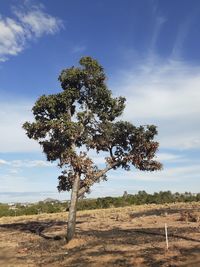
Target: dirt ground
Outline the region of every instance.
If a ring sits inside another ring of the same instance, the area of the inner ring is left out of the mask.
[[[136,206],[79,212],[77,219],[76,236],[70,243],[66,244],[64,240],[66,225],[67,213],[47,214],[43,214],[32,216],[8,217],[0,218],[0,266],[5,267],[33,267],[31,266],[52,267],[66,266],[73,267],[84,267],[137,266],[187,266],[189,267],[200,266],[200,203],[189,203],[191,204],[150,205]],[[163,228],[167,222],[168,231],[169,249],[166,248],[165,230]]]

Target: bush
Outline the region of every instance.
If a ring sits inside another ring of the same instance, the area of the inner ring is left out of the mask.
[[[173,194],[169,191],[160,191],[159,193],[149,194],[144,191],[139,191],[138,194],[131,195],[127,194],[121,197],[108,197],[93,199],[83,199],[79,200],[77,208],[80,210],[86,210],[107,208],[116,207],[122,207],[130,205],[153,204],[151,203],[160,204],[176,202],[185,202],[200,201],[200,192],[196,195],[189,192],[186,192],[182,194],[177,192]],[[69,202],[62,203],[52,202],[45,202],[41,201],[35,204],[31,204],[28,206],[24,206],[21,204],[17,204],[12,208],[7,204],[0,204],[0,217],[7,216],[30,215],[41,213],[53,213],[62,211],[67,210]]]

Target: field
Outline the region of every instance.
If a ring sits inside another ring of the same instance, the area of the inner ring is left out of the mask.
[[[50,266],[54,267],[65,266],[76,267],[125,266],[186,266],[191,267],[196,266],[200,266],[200,203],[180,203],[176,204],[131,206],[123,208],[113,208],[101,210],[83,211],[78,212],[77,223],[77,230],[75,238],[70,243],[66,244],[64,240],[66,225],[67,214],[63,213],[13,217],[4,217],[0,219],[0,266],[5,267],[15,267]],[[169,249],[166,248],[165,232],[164,228],[166,222],[168,229]]]

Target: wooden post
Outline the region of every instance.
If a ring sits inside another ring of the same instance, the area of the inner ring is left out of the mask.
[[[168,238],[167,225],[167,223],[165,223],[165,224],[165,233],[166,241],[166,245],[167,251],[169,247]]]

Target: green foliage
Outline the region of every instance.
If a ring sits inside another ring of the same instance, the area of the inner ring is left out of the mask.
[[[40,201],[39,203],[25,205],[21,204],[18,204],[10,206],[7,204],[0,204],[0,217],[7,216],[14,216],[27,215],[31,215],[43,213],[52,213],[64,211],[66,208],[66,203],[58,203],[44,202]]]
[[[153,171],[161,169],[162,165],[153,159],[158,147],[158,142],[154,142],[154,138],[157,133],[156,127],[151,125],[136,127],[128,122],[114,120],[122,114],[125,107],[125,97],[114,98],[111,91],[107,88],[106,81],[106,76],[103,67],[95,60],[90,57],[82,57],[79,62],[79,67],[72,67],[63,70],[59,76],[62,92],[48,96],[44,95],[37,100],[32,110],[35,120],[34,122],[25,122],[23,126],[28,137],[38,141],[46,155],[48,161],[58,161],[59,166],[63,168],[62,174],[58,178],[59,182],[58,191],[64,191],[72,189],[72,186],[77,173],[80,175],[80,195],[88,192],[91,186],[96,182],[106,179],[106,172],[111,169],[123,168],[129,171],[131,164],[142,171]],[[101,170],[93,163],[92,159],[88,157],[87,152],[92,149],[98,153],[102,151],[107,153],[105,160],[105,168]]]
[[[77,209],[80,210],[105,209],[107,208],[118,207],[122,207],[132,205],[155,204],[159,204],[181,202],[187,202],[200,201],[200,193],[195,195],[188,192],[182,193],[174,193],[174,194],[169,191],[160,191],[159,193],[149,194],[144,191],[139,191],[137,194],[133,195],[128,194],[127,196],[123,197],[108,197],[93,199],[83,199],[79,200]],[[61,212],[66,210],[69,202],[61,203],[56,203],[46,202],[41,201],[38,203],[25,206],[22,204],[17,204],[15,209],[10,209],[10,206],[7,204],[0,204],[0,217],[7,216],[31,215],[43,213],[52,213]]]
[[[93,199],[89,199],[79,200],[78,206],[78,210],[93,209],[98,209],[116,207],[122,207],[132,205],[155,204],[173,203],[178,202],[185,202],[200,201],[200,194],[194,195],[190,193],[182,193],[184,194],[176,193],[173,194],[169,191],[164,191],[166,192],[160,191],[159,193],[149,194],[144,191],[139,191],[137,194],[133,195],[128,195],[125,197],[109,197]]]

